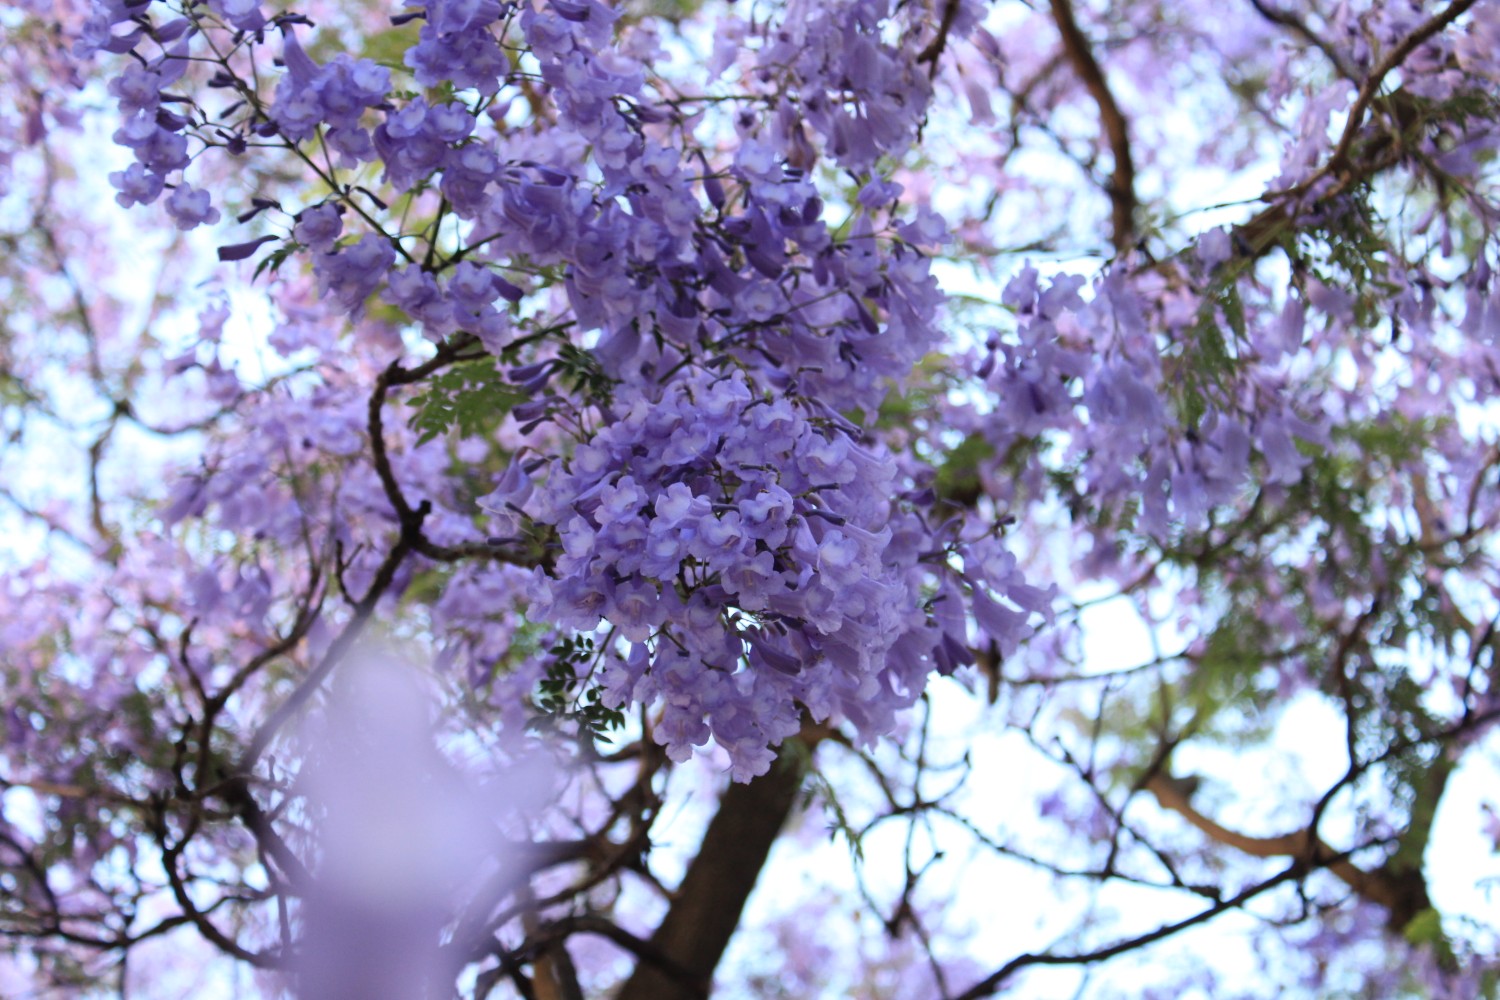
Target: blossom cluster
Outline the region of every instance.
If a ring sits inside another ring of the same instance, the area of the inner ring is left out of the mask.
[[[532,612],[571,629],[592,633],[605,621],[630,647],[607,660],[603,686],[614,704],[663,702],[666,710],[655,734],[678,760],[711,736],[729,752],[735,775],[743,779],[766,770],[772,745],[799,729],[799,705],[819,721],[839,715],[870,737],[890,729],[895,712],[912,704],[933,669],[949,672],[966,661],[965,590],[972,586],[996,641],[1010,651],[1027,632],[1026,614],[1004,608],[983,592],[998,551],[934,531],[914,509],[915,490],[902,488],[893,456],[864,442],[835,414],[752,388],[742,371],[721,375],[695,370],[666,384],[659,398],[638,398],[568,458],[512,467],[500,490],[486,499],[502,527],[517,531],[528,521],[555,526],[563,549],[554,566],[535,570]],[[1016,580],[1005,595],[1032,611],[1046,611],[1046,596]]]
[[[1000,405],[982,429],[1002,455],[1019,440],[1059,431],[1067,433],[1067,461],[1075,463],[1092,502],[1107,510],[1134,510],[1134,527],[1147,537],[1166,542],[1178,531],[1205,526],[1213,510],[1236,504],[1252,481],[1278,487],[1297,484],[1310,460],[1295,443],[1327,444],[1327,415],[1319,411],[1319,380],[1292,380],[1283,359],[1299,351],[1304,333],[1304,309],[1298,298],[1288,298],[1280,317],[1254,329],[1234,385],[1223,388],[1189,383],[1186,376],[1205,362],[1190,355],[1197,347],[1194,328],[1206,311],[1216,324],[1212,301],[1189,293],[1161,295],[1152,274],[1131,279],[1117,272],[1097,282],[1085,301],[1083,278],[1066,274],[1045,282],[1029,266],[1008,284],[1003,298],[1016,314],[1016,336],[994,346],[987,379]],[[1172,389],[1174,359],[1167,350],[1175,339],[1189,358],[1176,364],[1179,387]],[[1020,480],[1039,490],[1042,473],[1039,466],[1026,470]],[[1188,403],[1202,408],[1195,417],[1186,412]],[[1001,494],[1015,488],[997,482]],[[1257,475],[1251,460],[1264,463]]]
[[[914,140],[933,90],[922,49],[974,27],[974,5],[895,8],[881,0],[789,7],[777,21],[736,27],[750,47],[715,60],[739,89],[722,150],[699,147],[706,97],[675,94],[650,67],[665,52],[652,34],[596,0],[410,4],[395,22],[420,21],[402,69],[344,52],[319,61],[306,18],[225,0],[158,22],[154,5],[99,5],[85,47],[138,55],[111,87],[130,121],[117,137],[138,159],[115,179],[123,203],[151,203],[169,186],[168,208],[180,225],[214,223],[219,209],[184,180],[190,138],[238,157],[269,145],[319,171],[331,192],[290,214],[290,233],[224,248],[229,261],[280,238],[280,254],[305,253],[323,298],[366,329],[372,300],[402,315],[436,345],[472,342],[513,366],[531,400],[514,414],[538,459],[515,460],[494,499],[500,535],[553,531],[563,553],[534,568],[528,616],[565,632],[612,629],[600,682],[611,704],[661,704],[656,735],[678,759],[712,735],[729,753],[738,779],[764,772],[775,744],[798,729],[802,714],[846,719],[873,740],[919,695],[929,673],[969,662],[974,622],[1002,649],[1013,649],[1048,597],[1023,583],[994,530],[938,517],[931,494],[864,427],[917,361],[942,342],[929,251],[946,237],[941,219],[902,207],[902,186],[880,172],[882,158],[901,154]],[[165,88],[189,86],[188,65],[198,52],[218,64],[207,84],[240,96],[236,117],[182,104]],[[411,229],[385,207],[401,199],[427,207],[430,229]],[[858,181],[843,191],[819,174],[822,156]],[[563,359],[583,348],[596,375],[580,382]],[[280,201],[260,193],[242,220],[281,213]],[[364,178],[380,170],[381,195],[338,178]],[[279,74],[259,66],[267,48],[280,58]]]

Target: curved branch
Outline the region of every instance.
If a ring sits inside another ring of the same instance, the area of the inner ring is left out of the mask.
[[[1309,206],[1297,204],[1299,198],[1314,193],[1313,188],[1321,180],[1334,178],[1329,188],[1315,192],[1317,201],[1326,202],[1395,166],[1402,158],[1401,142],[1380,143],[1364,157],[1355,157],[1355,143],[1367,113],[1381,100],[1377,95],[1386,77],[1403,63],[1419,46],[1444,29],[1475,4],[1476,0],[1456,0],[1449,7],[1425,23],[1390,51],[1364,82],[1350,111],[1340,138],[1328,160],[1305,180],[1289,188],[1266,191],[1259,199],[1270,204],[1247,221],[1232,228],[1231,237],[1238,259],[1257,260],[1275,248],[1296,224],[1299,211]],[[1391,98],[1407,96],[1399,89]]]
[[[1251,5],[1259,15],[1267,21],[1289,30],[1300,38],[1306,44],[1318,49],[1340,74],[1350,79],[1354,79],[1354,72],[1348,67],[1347,62],[1333,46],[1310,28],[1306,22],[1293,13],[1269,6],[1262,0],[1249,0]]]
[[[1012,959],[990,976],[952,998],[952,1000],[971,1000],[994,995],[1005,982],[1022,969],[1033,966],[1091,965],[1169,937],[1198,924],[1203,923],[1228,910],[1239,908],[1252,899],[1283,883],[1294,880],[1306,873],[1301,864],[1294,864],[1272,877],[1249,887],[1233,897],[1216,903],[1184,919],[1163,925],[1152,931],[1088,952],[1071,955],[1060,955],[1048,953],[1027,953]]]
[[[1295,195],[1308,191],[1319,181],[1348,167],[1354,142],[1368,112],[1387,76],[1396,69],[1420,46],[1443,30],[1475,4],[1478,0],[1456,0],[1444,10],[1430,19],[1395,46],[1373,70],[1360,89],[1346,119],[1345,126],[1332,155],[1324,165],[1304,181],[1282,194]]]
[[[1134,240],[1134,216],[1137,205],[1135,190],[1135,172],[1127,121],[1085,36],[1077,23],[1070,0],[1052,0],[1052,9],[1065,54],[1098,108],[1101,125],[1114,161],[1114,170],[1106,190],[1112,204],[1112,242],[1117,254],[1124,254]]]
[[[1266,837],[1249,836],[1226,828],[1198,811],[1191,803],[1181,784],[1159,772],[1147,779],[1144,788],[1152,793],[1163,808],[1176,813],[1190,824],[1216,842],[1257,858],[1285,857],[1315,867],[1325,867],[1348,885],[1360,896],[1390,908],[1396,898],[1393,888],[1381,871],[1367,872],[1355,865],[1316,836],[1310,827],[1283,835]]]

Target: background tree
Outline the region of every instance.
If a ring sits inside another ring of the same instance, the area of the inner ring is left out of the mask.
[[[437,0],[406,5],[107,2],[6,11],[3,408],[6,517],[0,911],[13,991],[665,997],[722,994],[979,997],[1012,990],[1234,995],[1476,996],[1496,991],[1494,928],[1439,911],[1429,884],[1432,838],[1457,769],[1494,755],[1496,439],[1495,157],[1500,14],[1493,3],[1229,4],[785,3],[761,7]],[[1047,889],[999,905],[1037,915],[1030,942],[973,923],[1034,868]],[[1095,654],[1107,607],[1137,612],[1140,653]],[[839,857],[848,872],[800,894],[768,872]],[[1221,960],[1183,964],[1176,942],[1233,941]]]

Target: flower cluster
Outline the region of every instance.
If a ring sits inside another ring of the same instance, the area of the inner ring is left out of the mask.
[[[293,31],[286,31],[283,53],[286,72],[277,86],[272,116],[282,135],[295,143],[310,138],[324,125],[324,139],[349,166],[373,159],[375,154],[369,131],[361,126],[360,121],[366,109],[383,104],[391,86],[390,72],[367,58],[356,60],[344,53],[322,67],[315,63],[302,48]]]
[[[1019,441],[1055,431],[1067,433],[1067,455],[1086,484],[1090,501],[1108,510],[1134,510],[1135,528],[1150,538],[1164,541],[1183,528],[1201,528],[1215,508],[1234,504],[1252,479],[1252,456],[1258,456],[1266,469],[1258,481],[1285,487],[1297,483],[1309,461],[1295,442],[1326,443],[1326,428],[1314,422],[1318,382],[1306,381],[1293,393],[1282,358],[1300,344],[1304,326],[1301,302],[1290,298],[1275,323],[1257,329],[1237,385],[1218,388],[1185,383],[1172,392],[1173,360],[1162,348],[1177,339],[1189,353],[1196,349],[1194,326],[1213,304],[1191,294],[1161,295],[1150,275],[1129,279],[1117,272],[1096,283],[1086,302],[1083,278],[1066,274],[1044,283],[1029,266],[1007,285],[1005,300],[1018,317],[1015,338],[997,344],[986,366],[999,406],[983,429],[1001,455]],[[1042,488],[1041,466],[1032,466],[1019,478],[1034,489]],[[1200,359],[1176,366],[1190,372]],[[998,494],[1014,489],[997,483]]]
[[[764,772],[775,744],[798,728],[801,714],[849,719],[864,738],[877,738],[920,693],[929,673],[969,662],[972,622],[1009,650],[1048,598],[1024,585],[992,529],[936,518],[923,476],[875,443],[866,426],[886,396],[939,341],[940,294],[928,258],[946,231],[931,212],[906,213],[900,186],[874,168],[912,143],[932,93],[927,67],[916,58],[940,21],[954,35],[974,26],[971,4],[893,9],[881,0],[852,0],[823,8],[792,4],[779,21],[744,33],[755,45],[738,69],[752,96],[735,97],[734,142],[721,151],[697,148],[692,115],[649,66],[661,47],[598,0],[522,4],[425,0],[394,19],[422,21],[402,69],[345,53],[317,61],[306,18],[228,2],[189,14],[184,31],[157,24],[147,9],[104,9],[98,39],[126,24],[130,33],[97,46],[122,51],[170,43],[170,55],[128,68],[112,87],[131,120],[120,136],[140,161],[118,179],[122,199],[149,203],[171,182],[167,208],[179,225],[209,224],[219,215],[207,194],[168,175],[186,165],[186,134],[243,156],[255,145],[281,146],[318,170],[331,190],[296,214],[280,253],[306,252],[321,296],[374,334],[372,299],[448,350],[469,342],[522,367],[518,381],[536,397],[516,412],[529,447],[551,450],[531,475],[518,462],[493,502],[555,532],[564,555],[534,569],[530,618],[588,633],[607,620],[617,640],[600,648],[610,703],[661,703],[657,736],[680,758],[711,735],[729,751],[738,778]],[[242,118],[175,118],[162,89],[182,77],[194,39],[226,30],[242,31],[240,55],[222,58],[209,86],[237,89]],[[825,153],[859,181],[849,192],[831,191],[814,166]],[[244,72],[266,47],[278,48],[283,69],[272,87]],[[542,417],[577,430],[578,442],[564,453],[537,426]],[[431,213],[416,232],[385,207],[402,199]],[[282,209],[259,194],[242,221]],[[256,252],[256,241],[223,248],[228,261]],[[568,380],[583,349],[594,377]],[[380,196],[349,181],[380,173]]]
[[[826,137],[828,153],[853,171],[867,171],[880,157],[899,154],[914,140],[932,94],[927,68],[914,58],[914,51],[891,43],[882,35],[893,14],[889,0],[858,0],[830,4],[801,0],[789,4],[786,18],[767,30],[768,43],[757,59],[764,74],[789,73],[799,81],[800,101],[781,104],[779,117],[786,132],[800,132],[802,121]],[[960,33],[973,26],[979,15],[978,5],[955,2],[953,18]],[[912,46],[918,34],[907,32],[903,45]]]
[[[983,548],[933,530],[915,511],[890,453],[864,443],[838,416],[786,397],[756,392],[743,373],[690,372],[668,383],[657,397],[640,396],[568,458],[512,468],[501,488],[487,500],[504,529],[516,530],[527,520],[555,526],[563,551],[552,568],[535,570],[533,611],[567,628],[591,633],[605,623],[629,644],[626,652],[605,656],[604,688],[614,704],[662,701],[666,709],[655,735],[678,760],[711,736],[729,752],[737,778],[763,773],[772,758],[767,748],[799,728],[798,705],[820,721],[834,714],[851,720],[868,739],[890,729],[895,711],[912,704],[933,668],[950,671],[965,658],[965,596],[952,562],[967,553],[969,577],[996,640],[1009,649],[1026,633],[1025,614],[1008,611],[984,593]],[[1045,597],[1029,588],[1013,587],[1008,596],[1044,611]]]

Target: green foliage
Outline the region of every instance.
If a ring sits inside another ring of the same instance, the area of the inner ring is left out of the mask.
[[[1165,672],[1156,686],[1141,685],[1110,698],[1101,720],[1086,711],[1073,714],[1069,721],[1080,734],[1108,734],[1130,745],[1149,745],[1188,734],[1199,740],[1231,748],[1252,746],[1268,738],[1276,721],[1275,672],[1265,669],[1276,662],[1276,636],[1250,612],[1229,611],[1207,637],[1204,649],[1186,668]],[[1130,767],[1116,777],[1125,785],[1134,785],[1140,772]]]
[[[1193,324],[1187,331],[1187,339],[1180,346],[1174,369],[1176,390],[1171,395],[1186,428],[1196,428],[1209,407],[1209,402],[1222,398],[1235,366],[1238,347],[1246,338],[1244,310],[1238,287],[1244,271],[1253,265],[1248,260],[1236,258],[1222,265],[1205,292]],[[1226,327],[1233,340],[1226,338]]]
[[[932,354],[922,358],[906,382],[887,393],[874,417],[874,426],[879,430],[902,429],[918,431],[930,423],[934,414],[939,413],[944,395],[956,384],[951,359],[943,355]],[[955,430],[944,435],[943,447],[935,447],[918,435],[912,442],[912,449],[919,457],[936,467],[934,486],[938,496],[961,506],[971,505],[983,492],[978,470],[995,458],[995,447],[980,433],[971,433],[961,438]],[[862,411],[845,414],[856,424],[864,425],[868,417]]]
[[[856,866],[862,865],[865,859],[863,839],[861,832],[851,821],[843,807],[835,787],[821,771],[814,769],[809,772],[810,780],[807,796],[809,800],[816,798],[821,800],[825,806],[830,841],[843,837],[847,844],[851,858]],[[788,741],[788,745],[796,745],[796,741]]]
[[[563,341],[559,347],[556,374],[566,386],[587,398],[600,402],[606,402],[611,398],[614,381],[606,375],[592,352]]]
[[[305,249],[303,245],[292,240],[284,240],[277,248],[258,262],[253,274],[253,278],[257,279],[264,273],[268,272],[273,275],[279,272],[280,268],[291,255],[298,251]]]
[[[702,0],[633,0],[625,6],[626,17],[632,21],[642,21],[663,20],[673,24],[678,24],[696,15],[703,6]]]
[[[1208,719],[1231,707],[1239,712],[1253,711],[1261,699],[1255,681],[1262,668],[1272,661],[1271,651],[1276,648],[1276,636],[1253,615],[1231,613],[1222,618],[1208,638],[1205,648],[1185,682],[1183,696],[1197,718]]]
[[[1444,951],[1448,950],[1446,940],[1441,924],[1441,916],[1435,908],[1427,908],[1419,913],[1408,923],[1402,932],[1407,941],[1414,945],[1429,945]]]
[[[404,61],[404,54],[416,44],[420,28],[419,22],[410,22],[404,25],[394,26],[368,36],[363,40],[362,55],[378,64],[404,73],[408,71]]]
[[[504,381],[491,358],[478,361],[460,363],[433,377],[411,401],[414,411],[409,421],[411,428],[419,432],[419,444],[425,443],[455,428],[464,436],[474,436],[493,431],[508,412],[527,398],[524,393]]]
[[[929,354],[919,361],[898,391],[894,388],[882,400],[875,424],[877,429],[910,428],[936,412],[940,395],[946,388],[945,382],[951,375],[951,359],[939,354]],[[864,414],[860,414],[856,423],[863,423]]]
[[[1368,189],[1363,189],[1341,200],[1337,211],[1329,210],[1321,227],[1310,227],[1299,234],[1297,244],[1287,248],[1295,267],[1312,274],[1323,284],[1350,293],[1355,324],[1373,329],[1387,317],[1389,297],[1396,287],[1386,278],[1389,271],[1384,233],[1389,227],[1376,214],[1370,203]]]
[[[983,492],[979,477],[979,467],[994,456],[994,449],[991,443],[980,434],[972,433],[946,455],[936,474],[935,486],[938,496],[966,504]]]
[[[603,743],[612,742],[609,734],[625,725],[622,711],[603,705],[601,688],[589,682],[603,650],[596,649],[593,637],[581,635],[559,639],[549,651],[553,657],[543,680],[539,682],[534,704],[542,715],[554,721],[569,721],[576,724],[580,731]],[[584,675],[580,678],[579,667],[585,668]]]

